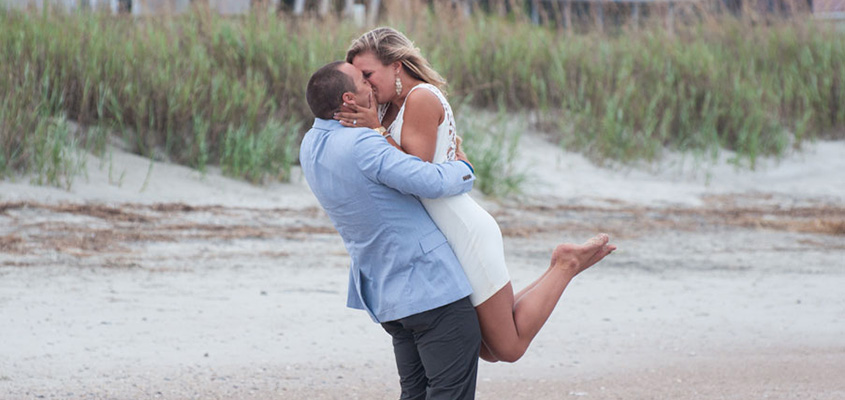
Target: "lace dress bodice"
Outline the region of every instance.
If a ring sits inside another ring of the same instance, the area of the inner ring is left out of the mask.
[[[456,142],[456,132],[454,115],[450,106],[445,97],[439,89],[433,85],[426,83],[420,83],[409,91],[408,96],[415,90],[421,88],[429,90],[436,95],[444,109],[444,118],[438,127],[437,134],[435,152],[432,161],[434,163],[441,163],[455,160]],[[405,105],[404,102],[395,119],[387,129],[397,144],[401,146],[401,140]],[[379,106],[379,120],[383,120],[384,115],[387,109],[387,106]]]

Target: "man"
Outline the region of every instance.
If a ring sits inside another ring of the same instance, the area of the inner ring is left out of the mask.
[[[308,104],[316,118],[312,129],[307,132],[301,146],[300,161],[306,180],[343,239],[351,258],[347,306],[363,309],[392,336],[402,392],[401,399],[474,399],[481,336],[476,313],[468,299],[471,288],[456,257],[444,237],[416,197],[435,198],[460,194],[471,190],[475,178],[471,166],[466,160],[437,164],[426,163],[393,147],[376,131],[366,128],[347,128],[331,118],[344,101],[370,106],[372,90],[360,71],[347,62],[332,62],[314,73],[308,83],[306,94]]]

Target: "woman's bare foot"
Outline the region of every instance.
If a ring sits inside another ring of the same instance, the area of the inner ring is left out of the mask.
[[[609,235],[602,233],[597,235],[580,245],[565,243],[557,246],[553,252],[551,262],[551,266],[560,268],[564,270],[573,277],[601,260],[615,250],[616,246],[609,243]]]

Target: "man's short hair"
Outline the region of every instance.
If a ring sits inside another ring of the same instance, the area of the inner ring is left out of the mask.
[[[338,69],[340,65],[345,64],[345,61],[336,61],[325,65],[315,72],[311,77],[307,85],[306,92],[306,100],[311,110],[315,117],[325,119],[331,119],[335,111],[339,110],[342,102],[342,95],[346,92],[355,92],[356,88],[352,79],[347,75]]]

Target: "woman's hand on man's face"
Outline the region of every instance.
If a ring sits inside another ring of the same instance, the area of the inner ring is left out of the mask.
[[[353,101],[343,103],[340,111],[334,115],[334,119],[338,120],[343,126],[350,127],[365,127],[374,129],[382,125],[378,118],[378,107],[370,93],[370,107],[359,105]]]

